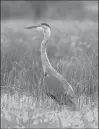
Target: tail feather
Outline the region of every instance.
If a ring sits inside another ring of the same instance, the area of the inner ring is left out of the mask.
[[[74,96],[74,91],[71,85],[69,84],[68,83],[68,88],[66,92],[68,94],[72,96]]]

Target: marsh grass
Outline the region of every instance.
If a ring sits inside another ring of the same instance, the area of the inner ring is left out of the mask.
[[[53,128],[56,124],[58,128],[59,123],[67,120],[67,124],[72,119],[68,120],[71,115],[67,115],[68,117],[64,120],[59,116],[58,120],[57,112],[62,114],[63,109],[56,103],[45,95],[42,90],[42,85],[43,73],[40,55],[40,45],[43,38],[42,34],[33,30],[29,31],[23,30],[24,26],[22,21],[7,21],[1,24],[1,82],[1,101],[2,115],[8,117],[5,119],[13,119],[11,115],[6,114],[15,114],[15,118],[14,123],[16,121],[18,126],[20,127],[23,125],[26,127],[37,127],[36,124],[39,124],[38,120],[42,122],[46,121],[50,121],[47,117],[46,120],[37,118],[33,113],[39,111],[36,109],[41,109],[44,114],[44,109],[52,111],[55,116],[50,120],[54,120]],[[48,56],[50,61],[55,69],[64,76],[67,80],[72,86],[75,92],[76,96],[76,102],[80,110],[80,116],[82,112],[84,106],[87,111],[87,107],[91,112],[91,108],[94,109],[96,108],[98,95],[98,52],[97,48],[98,44],[98,30],[97,23],[90,21],[85,21],[81,22],[75,21],[51,21],[49,22],[52,26],[52,35],[47,48]],[[74,127],[76,126],[71,124],[66,127]],[[80,121],[82,124],[76,127],[82,127],[84,123]],[[26,23],[31,24],[30,21],[26,21]],[[61,123],[65,128],[66,124]],[[67,114],[70,112],[66,109]],[[30,119],[34,117],[32,122]],[[34,124],[30,125],[34,120]],[[21,112],[25,112],[20,115]],[[45,124],[44,127],[48,127]],[[86,114],[84,112],[83,116]],[[88,121],[84,119],[83,121]],[[28,115],[31,114],[31,117]],[[30,121],[30,123],[27,122]],[[19,118],[18,116],[19,113]]]

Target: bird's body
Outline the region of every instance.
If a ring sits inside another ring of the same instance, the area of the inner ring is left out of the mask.
[[[27,27],[27,29],[36,28],[38,29],[36,30],[42,30],[44,34],[44,39],[41,44],[41,57],[43,69],[44,75],[43,83],[44,85],[44,90],[47,95],[48,96],[49,96],[53,99],[60,104],[64,105],[68,105],[74,108],[75,108],[75,105],[73,101],[73,94],[74,96],[73,88],[71,86],[63,76],[54,69],[49,61],[46,50],[47,45],[48,41],[49,38],[51,33],[49,25],[45,23],[41,23],[41,24],[37,26]]]

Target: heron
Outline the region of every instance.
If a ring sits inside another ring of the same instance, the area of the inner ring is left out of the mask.
[[[59,105],[69,105],[69,107],[73,107],[74,110],[76,106],[73,99],[74,97],[74,91],[72,87],[66,79],[56,70],[52,67],[52,65],[49,60],[47,54],[47,46],[49,39],[51,35],[51,27],[46,23],[39,23],[41,24],[34,26],[29,26],[24,28],[27,29],[31,29],[35,28],[38,31],[42,31],[44,35],[44,38],[41,44],[41,58],[42,64],[44,75],[43,81],[44,87],[44,91],[46,94],[46,95],[50,97],[57,102],[58,102]]]

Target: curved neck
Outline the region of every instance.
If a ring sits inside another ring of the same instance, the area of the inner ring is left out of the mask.
[[[49,37],[48,35],[44,35],[44,39],[41,44],[41,57],[43,69],[44,73],[46,72],[46,68],[47,66],[51,66],[51,65],[48,58],[46,48],[47,50],[47,44]]]

